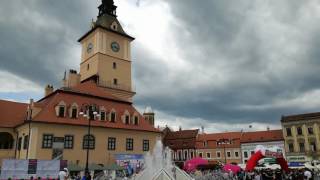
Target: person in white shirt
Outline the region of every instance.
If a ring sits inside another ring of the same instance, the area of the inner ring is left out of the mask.
[[[261,176],[260,173],[256,173],[254,179],[255,180],[261,180]]]
[[[59,172],[59,180],[67,180],[68,176],[68,170],[69,169],[65,168],[63,170]]]
[[[312,177],[312,176],[311,172],[307,169],[305,169],[304,173],[304,177],[306,180],[310,180]]]

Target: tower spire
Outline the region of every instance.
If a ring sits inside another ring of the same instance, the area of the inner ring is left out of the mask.
[[[98,17],[99,17],[105,14],[108,14],[116,17],[116,12],[117,6],[114,5],[114,1],[112,0],[102,0],[102,4],[98,7],[99,11],[99,13]]]

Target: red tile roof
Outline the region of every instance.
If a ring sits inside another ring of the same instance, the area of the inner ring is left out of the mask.
[[[74,103],[78,105],[80,110],[82,104],[95,104],[100,107],[104,107],[108,114],[113,108],[116,112],[116,121],[115,123],[104,121],[92,121],[91,125],[95,126],[113,128],[127,129],[149,131],[159,132],[159,130],[155,128],[146,121],[145,121],[143,117],[132,105],[132,103],[119,99],[104,91],[95,84],[90,82],[86,82],[74,88],[70,88],[66,89],[64,88],[57,90],[53,93],[37,102],[35,106],[41,106],[42,110],[33,119],[34,122],[52,123],[61,124],[78,125],[82,126],[88,125],[88,121],[86,118],[80,117],[76,119],[73,119],[68,116],[68,109],[67,110],[67,117],[62,118],[57,116],[55,111],[55,107],[62,101],[67,104],[67,109]],[[121,117],[126,111],[130,112],[130,116],[133,116],[135,112],[139,117],[139,125],[132,125],[134,124],[127,125],[123,123]]]
[[[225,147],[228,148],[240,148],[240,141],[242,134],[241,132],[227,132],[223,133],[219,133],[205,134],[200,134],[197,139],[197,148],[202,149],[223,148],[223,145],[218,145],[217,142],[223,140],[223,139],[227,139],[232,144],[226,144]],[[207,144],[207,146],[205,148],[204,143],[205,141]]]
[[[199,130],[197,129],[193,129],[195,130],[187,130],[173,131],[169,131],[165,137],[163,138],[168,140],[183,139],[196,138],[197,134],[198,136],[198,132]]]
[[[94,83],[90,82],[85,82],[73,88],[62,88],[55,91],[49,95],[34,103],[34,107],[42,109],[32,120],[34,122],[61,124],[87,126],[88,122],[86,118],[80,116],[76,119],[70,119],[68,111],[72,104],[75,103],[79,106],[79,112],[82,104],[95,104],[100,107],[105,107],[107,113],[114,109],[116,113],[116,122],[113,123],[108,121],[91,121],[92,126],[100,127],[135,130],[158,132],[160,131],[155,128],[146,121],[145,121],[143,116],[132,106],[132,103],[118,98],[108,93]],[[15,127],[23,124],[26,117],[26,113],[28,104],[0,100],[0,127]],[[127,125],[123,123],[121,117],[127,110],[131,117],[135,114],[139,116],[139,125],[132,125],[134,124]],[[62,101],[67,104],[66,117],[62,118],[56,116],[55,107]]]
[[[312,113],[299,114],[295,115],[283,116],[282,115],[281,122],[296,121],[301,120],[316,119],[319,119],[320,117],[320,112],[316,112]]]
[[[7,128],[12,128],[18,125],[19,124],[23,123],[26,118],[26,116],[27,108],[28,104],[15,102],[0,100],[0,127]]]
[[[241,141],[241,143],[247,143],[260,142],[277,141],[282,141],[284,140],[282,130],[268,130],[270,131],[265,131],[247,132],[243,133]]]
[[[193,130],[188,130],[172,131],[168,131],[165,136],[164,139],[164,145],[169,147],[174,150],[181,149],[195,149],[196,145],[196,140],[198,133],[199,130],[197,129]]]
[[[129,102],[127,101],[119,98],[111,94],[106,91],[101,87],[100,87],[93,81],[89,81],[91,80],[87,81],[86,81],[74,87],[70,88],[66,88],[64,87],[60,89],[61,91],[68,92],[74,94],[80,94],[84,96],[97,97],[110,100],[120,101],[125,102]],[[46,97],[42,98],[44,99],[38,100],[41,102],[51,96],[55,94],[53,92]]]

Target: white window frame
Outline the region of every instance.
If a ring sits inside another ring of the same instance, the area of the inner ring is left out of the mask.
[[[206,152],[206,158],[208,159],[212,159],[212,155],[211,152]],[[210,157],[207,156],[209,153]]]
[[[226,155],[227,159],[232,159],[232,152],[229,150],[230,151],[226,151]],[[228,157],[228,152],[230,153],[230,157]]]
[[[216,151],[216,157],[217,159],[221,159],[222,156],[221,155],[221,151]],[[218,156],[218,152],[220,155],[220,156]]]

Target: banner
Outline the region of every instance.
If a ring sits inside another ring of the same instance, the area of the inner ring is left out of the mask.
[[[142,167],[143,167],[145,162],[144,159],[144,155],[138,154],[116,154],[115,157],[116,161],[118,165],[127,169],[129,173],[130,172],[136,172],[140,171]]]
[[[57,178],[57,176],[60,170],[60,160],[39,160],[38,162],[37,175],[42,177],[45,178]]]
[[[9,177],[13,179],[18,179],[29,178],[27,177],[28,171],[28,161],[24,160],[3,160],[1,172],[1,179],[8,179]]]
[[[41,160],[32,159],[28,160],[3,160],[3,162],[1,168],[1,179],[9,179],[7,178],[16,179],[29,179],[32,175],[35,179],[35,177],[48,178],[57,178],[58,176],[59,171],[67,166],[67,161],[53,160]]]

